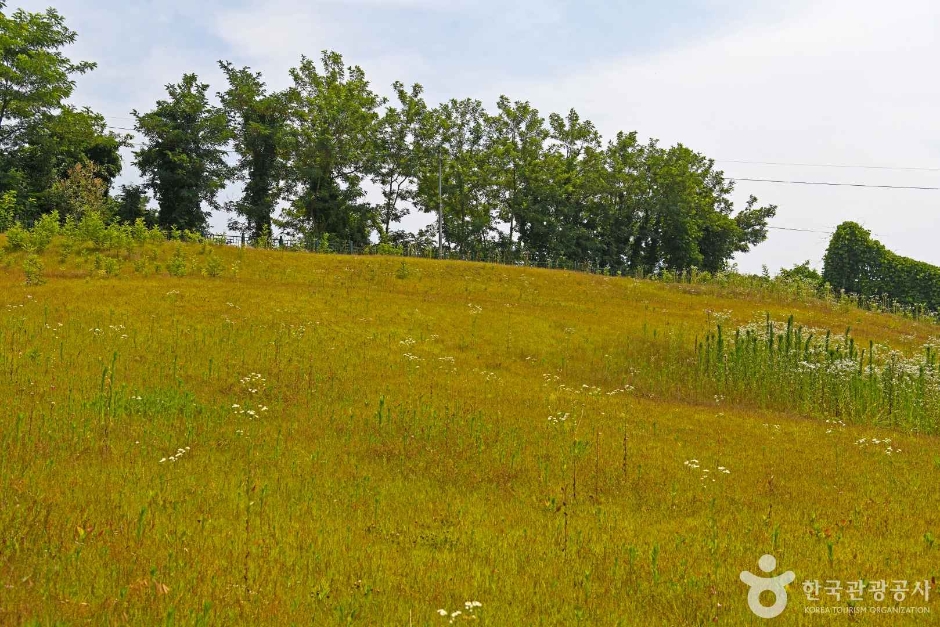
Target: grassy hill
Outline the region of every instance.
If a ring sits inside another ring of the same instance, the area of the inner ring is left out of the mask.
[[[43,285],[24,285],[25,253],[6,253],[0,265],[0,623],[190,624],[541,625],[756,625],[740,575],[768,552],[796,576],[782,624],[819,624],[814,606],[850,606],[846,593],[809,602],[801,586],[807,580],[927,580],[940,576],[936,368],[929,348],[940,327],[833,303],[702,284],[678,284],[461,262],[322,255],[157,243],[110,254],[76,251],[54,242],[41,257]],[[865,623],[925,624],[923,615],[864,616]],[[918,595],[898,601],[878,603],[867,593],[863,605],[933,606]]]

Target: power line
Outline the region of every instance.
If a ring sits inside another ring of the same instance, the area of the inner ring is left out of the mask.
[[[860,169],[885,170],[912,171],[940,172],[940,167],[887,166],[875,165],[839,164],[788,162],[762,161],[741,160],[727,159],[716,159],[717,162],[726,163],[780,166],[831,168]]]
[[[871,184],[857,183],[843,183],[823,181],[806,181],[758,178],[729,177],[729,179],[737,181],[764,182],[783,184],[812,185],[840,187],[838,186],[864,188],[901,189],[940,191],[940,187],[896,185]]]
[[[810,229],[799,228],[785,227],[768,226],[765,228],[776,230],[811,233],[820,234],[832,235],[834,231],[825,231]]]
[[[776,179],[733,177],[728,178],[733,181],[764,182],[783,184],[814,185],[825,186],[840,186],[862,188],[903,189],[935,191],[940,191],[940,187],[918,186],[892,185],[853,183],[844,183],[820,181],[807,181]],[[116,130],[133,132],[137,132],[137,129],[114,126],[105,126],[111,130]],[[221,151],[230,154],[236,154],[235,150],[223,150]],[[130,143],[129,147],[138,147],[140,146]],[[915,168],[893,168],[896,169],[917,169]],[[738,163],[758,163],[756,162],[744,162],[742,161]],[[784,164],[780,163],[779,165],[796,165],[794,164]],[[932,170],[928,168],[920,168],[923,170]],[[835,167],[844,167],[842,166],[832,166]],[[853,166],[843,166],[846,167],[855,167]]]

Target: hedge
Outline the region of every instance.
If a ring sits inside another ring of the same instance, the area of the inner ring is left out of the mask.
[[[940,267],[895,254],[879,242],[871,238],[871,232],[853,222],[846,222],[838,226],[831,239],[825,255],[823,277],[834,289],[865,296],[886,296],[902,304],[912,306],[922,306],[934,311],[940,310]]]

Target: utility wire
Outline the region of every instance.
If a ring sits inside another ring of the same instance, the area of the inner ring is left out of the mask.
[[[766,228],[774,230],[778,230],[795,232],[799,232],[821,234],[831,235],[834,231],[826,231],[810,229],[798,228],[787,227],[767,226]]]
[[[838,187],[840,186],[862,188],[901,189],[940,191],[940,187],[920,186],[892,185],[853,183],[843,183],[823,181],[807,181],[776,179],[733,177],[728,177],[732,181],[764,182],[785,184],[831,186]],[[107,129],[133,132],[137,132],[137,129],[115,126],[107,126]],[[926,171],[933,171],[929,168],[885,168],[880,169],[900,169],[911,170],[918,169]],[[222,150],[223,153],[234,154],[235,150]],[[140,147],[130,142],[129,147]],[[855,166],[831,166],[835,167],[857,167]],[[759,163],[741,161],[737,163]],[[779,163],[775,165],[797,165]]]
[[[915,171],[936,172],[940,172],[940,167],[919,167],[897,166],[865,165],[841,164],[829,164],[811,163],[789,162],[759,161],[724,159],[716,159],[715,161],[721,163],[751,164],[756,165],[787,166],[829,168],[863,169],[882,170]]]
[[[737,181],[764,182],[783,184],[812,185],[840,187],[838,186],[864,188],[902,189],[940,191],[940,187],[920,186],[892,185],[875,184],[853,183],[845,183],[822,181],[809,181],[791,180],[758,178],[729,177],[729,179]]]

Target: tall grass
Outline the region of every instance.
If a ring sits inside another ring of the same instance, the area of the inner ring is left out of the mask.
[[[42,254],[18,250],[0,260],[0,624],[270,625],[754,625],[739,575],[767,551],[803,579],[940,579],[940,518],[932,495],[940,478],[936,439],[905,423],[886,429],[870,415],[835,426],[797,414],[844,421],[810,403],[814,393],[835,408],[840,396],[806,380],[805,406],[783,392],[815,375],[785,362],[786,327],[774,324],[772,346],[747,346],[747,326],[734,362],[736,327],[769,310],[820,328],[852,328],[875,345],[871,379],[880,381],[891,362],[890,345],[911,354],[936,328],[894,316],[834,309],[817,300],[730,298],[721,288],[491,265],[412,259],[291,254],[161,240],[108,249],[59,233]],[[31,253],[42,259],[45,283],[26,286],[20,262]],[[829,338],[835,362],[861,360],[861,351],[842,336]],[[800,588],[793,588],[784,624],[805,624]],[[820,355],[799,361],[828,363],[824,333],[813,331]],[[790,354],[810,333],[791,325]],[[720,353],[717,328],[704,311],[722,311]],[[750,331],[764,341],[766,317]],[[794,383],[773,383],[791,369]]]
[[[737,328],[729,338],[721,322],[696,345],[697,369],[695,375],[709,382],[715,393],[737,402],[752,402],[762,407],[883,426],[896,426],[925,433],[937,433],[940,407],[940,380],[936,347],[930,344],[923,347],[923,352],[912,357],[870,341],[864,348],[858,345],[848,329],[841,335],[796,325],[792,316],[784,323],[774,323],[768,314],[764,324],[752,324]]]

